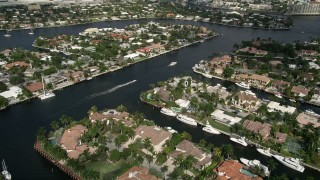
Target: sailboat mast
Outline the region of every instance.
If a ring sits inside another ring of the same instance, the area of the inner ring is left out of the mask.
[[[43,89],[43,93],[45,94],[44,81],[44,79],[42,75],[42,79]]]

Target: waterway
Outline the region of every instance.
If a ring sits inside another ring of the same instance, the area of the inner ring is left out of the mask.
[[[140,92],[149,89],[149,85],[158,81],[163,81],[177,75],[190,75],[194,77],[214,84],[219,83],[227,86],[231,84],[214,79],[209,80],[193,73],[191,68],[202,59],[206,59],[213,53],[227,53],[231,51],[234,43],[239,43],[243,40],[249,40],[257,37],[266,38],[270,37],[276,40],[287,42],[297,40],[304,41],[320,36],[320,17],[294,17],[295,26],[289,31],[270,31],[254,29],[229,27],[198,22],[171,20],[166,22],[185,24],[203,25],[215,30],[223,35],[206,41],[201,44],[197,44],[142,62],[121,70],[95,78],[91,81],[87,81],[56,92],[56,97],[43,102],[37,99],[10,107],[0,113],[0,159],[4,158],[9,170],[15,179],[68,179],[67,176],[34,151],[33,146],[37,130],[41,125],[49,129],[51,121],[59,118],[63,114],[79,119],[87,115],[87,110],[95,104],[99,109],[106,108],[113,108],[121,104],[126,105],[130,112],[138,111],[145,113],[148,119],[153,119],[159,126],[170,126],[180,132],[185,131],[191,134],[196,142],[203,138],[207,141],[217,145],[232,143],[225,135],[209,135],[202,132],[200,128],[191,127],[178,122],[173,118],[166,117],[159,113],[159,110],[139,101]],[[15,31],[11,32],[12,38],[3,37],[4,32],[0,32],[0,50],[14,47],[19,48],[32,49],[31,44],[36,36],[43,34],[48,35],[54,35],[63,33],[70,34],[77,34],[87,28],[94,27],[116,27],[120,28],[133,23],[145,22],[146,20],[137,20],[133,21],[123,21],[105,22],[49,29],[38,29],[34,31],[34,35],[30,37],[27,30]],[[234,144],[235,154],[238,158],[243,157],[250,159],[259,159],[265,164],[268,159],[260,154],[252,147],[244,147]],[[277,169],[273,173],[278,175],[286,172],[290,178],[298,177],[303,180],[308,176],[318,177],[320,173],[307,167],[304,173],[297,172],[279,164]],[[301,108],[306,109],[310,108],[319,113],[320,108],[304,104]],[[177,65],[173,67],[168,67],[171,61],[178,61]],[[267,93],[257,92],[259,97],[267,97]],[[133,84],[131,80],[137,80]]]

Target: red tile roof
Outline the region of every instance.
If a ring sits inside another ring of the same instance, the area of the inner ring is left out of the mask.
[[[117,180],[160,180],[156,176],[149,174],[148,169],[144,167],[140,167],[134,166],[127,171],[117,178]]]
[[[25,85],[25,88],[31,92],[34,93],[32,92],[36,92],[42,89],[43,87],[43,83],[39,82],[36,82],[32,83]]]

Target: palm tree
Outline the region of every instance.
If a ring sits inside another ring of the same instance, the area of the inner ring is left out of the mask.
[[[217,147],[215,148],[214,149],[214,156],[220,157],[222,153],[221,148]]]
[[[50,125],[53,130],[56,131],[59,127],[59,121],[55,120],[53,121],[52,121]]]
[[[269,160],[268,161],[268,166],[271,172],[272,171],[276,169],[278,164],[275,160],[271,159]]]
[[[149,154],[148,155],[147,153],[146,158],[148,162],[149,168],[150,170],[150,164],[153,160],[153,156]]]

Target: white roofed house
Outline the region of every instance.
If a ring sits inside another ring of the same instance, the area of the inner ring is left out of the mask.
[[[258,99],[254,93],[248,90],[246,91],[241,91],[237,93],[232,97],[231,102],[235,107],[243,109],[251,112],[256,110],[261,105],[261,101]]]
[[[268,111],[271,112],[277,112],[286,113],[293,114],[296,110],[296,108],[291,106],[288,106],[280,105],[280,103],[272,101],[266,106],[268,107]]]
[[[18,96],[22,94],[22,89],[20,87],[16,86],[13,86],[8,89],[10,90],[5,91],[0,93],[0,97],[1,96],[7,99],[12,102],[13,101],[15,101],[18,97]]]

